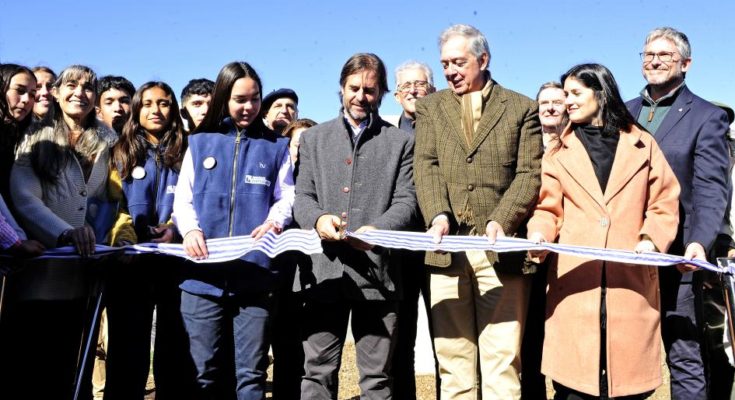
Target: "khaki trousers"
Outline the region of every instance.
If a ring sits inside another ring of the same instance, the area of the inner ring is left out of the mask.
[[[103,308],[100,318],[100,324],[99,329],[98,342],[93,369],[92,380],[92,392],[94,400],[103,400],[106,378],[106,353],[108,340],[107,315],[106,308]]]
[[[431,268],[430,281],[431,309],[435,348],[441,380],[441,400],[462,400],[521,399],[519,374],[521,370],[520,349],[530,290],[530,276],[497,273],[483,251],[469,251],[452,255],[452,264],[447,268]]]

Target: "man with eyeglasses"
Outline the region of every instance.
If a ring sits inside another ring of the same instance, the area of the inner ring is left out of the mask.
[[[433,85],[433,74],[430,68],[427,64],[420,62],[411,60],[403,63],[395,69],[396,89],[394,96],[397,102],[402,106],[403,110],[398,120],[398,128],[413,134],[415,130],[416,101],[421,98],[436,91]]]
[[[643,75],[648,84],[641,92],[641,96],[627,103],[627,107],[642,126],[652,133],[665,155],[681,186],[680,203],[680,219],[677,237],[669,250],[670,253],[704,260],[716,237],[727,206],[728,151],[725,136],[728,130],[727,116],[724,111],[692,93],[685,84],[685,76],[691,65],[691,48],[686,35],[672,28],[664,27],[655,29],[648,34],[641,57]],[[671,377],[671,399],[694,400],[707,398],[707,386],[702,350],[701,309],[702,280],[701,271],[693,271],[689,268],[659,268],[659,278],[661,302],[661,330]]]
[[[491,244],[500,236],[524,236],[525,221],[535,205],[540,187],[540,161],[543,151],[537,103],[531,99],[503,87],[492,79],[489,71],[490,53],[487,40],[480,31],[470,25],[453,25],[440,34],[440,59],[449,88],[420,99],[416,105],[416,147],[414,159],[414,173],[419,204],[429,232],[437,243],[446,235],[485,235]],[[427,252],[425,262],[429,265],[431,307],[435,352],[440,367],[441,399],[519,399],[521,395],[520,382],[520,346],[528,303],[530,279],[526,274],[536,270],[524,266],[525,254],[469,251],[454,254]]]
[[[399,302],[396,341],[392,362],[394,398],[399,399],[416,400],[415,374],[415,348],[419,317],[418,301],[422,294],[428,315],[429,306],[428,281],[423,252],[395,251],[394,256],[399,266],[403,291],[403,298]],[[426,63],[410,60],[399,65],[395,70],[396,88],[394,97],[403,110],[395,124],[402,130],[415,135],[416,101],[434,92],[433,75],[432,71]],[[423,231],[424,227],[423,220],[419,217],[413,226],[411,230]],[[420,214],[417,207],[417,215]]]

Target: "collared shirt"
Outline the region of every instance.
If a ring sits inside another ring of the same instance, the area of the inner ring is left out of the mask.
[[[346,112],[347,111],[343,111],[343,116],[347,124],[351,129],[353,134],[353,138],[355,142],[360,135],[366,128],[369,124],[371,116],[370,115],[359,123],[358,127],[353,126]]]
[[[412,134],[415,134],[415,119],[412,119],[406,115],[405,111],[403,114],[402,112],[398,123],[398,128],[404,131],[408,132]]]
[[[649,132],[655,136],[657,131],[674,102],[679,91],[684,86],[684,82],[667,94],[655,101],[651,97],[648,90],[648,86],[644,87],[640,93],[643,100],[643,106],[637,118],[638,123],[642,126]]]

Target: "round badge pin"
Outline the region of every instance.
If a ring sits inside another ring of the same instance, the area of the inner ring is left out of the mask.
[[[210,156],[211,157],[208,157],[203,160],[203,164],[204,168],[209,170],[210,169],[214,168],[216,164],[216,160],[215,158]]]
[[[135,179],[142,179],[146,176],[146,172],[144,168],[140,166],[136,166],[133,170],[131,174],[131,176]]]

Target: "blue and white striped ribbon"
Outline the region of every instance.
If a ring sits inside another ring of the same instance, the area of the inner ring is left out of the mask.
[[[433,237],[427,233],[373,230],[360,233],[347,232],[347,235],[356,238],[372,245],[390,248],[398,248],[412,250],[459,252],[470,250],[494,251],[499,253],[506,252],[536,250],[548,250],[557,253],[592,259],[651,266],[669,266],[684,263],[691,264],[701,268],[717,272],[728,272],[721,268],[705,261],[695,260],[688,260],[681,256],[650,252],[641,253],[625,250],[607,249],[551,243],[537,243],[524,239],[509,237],[498,238],[495,244],[490,244],[486,237],[474,236],[444,236],[439,244],[433,243]]]
[[[295,229],[289,229],[279,235],[269,231],[257,242],[250,236],[231,237],[206,240],[209,258],[201,260],[193,260],[186,255],[182,244],[159,244],[151,243],[129,246],[130,250],[125,253],[129,254],[156,253],[170,255],[185,258],[200,263],[216,263],[235,260],[244,256],[251,251],[261,251],[271,258],[287,251],[299,251],[306,254],[314,254],[323,252],[321,242],[315,231],[311,231]]]
[[[502,252],[512,252],[532,250],[545,250],[584,258],[660,267],[686,263],[708,270],[720,273],[735,273],[704,261],[696,260],[688,260],[681,256],[658,253],[636,253],[632,251],[609,249],[551,243],[537,243],[524,239],[508,237],[498,238],[495,244],[490,244],[485,237],[445,235],[439,244],[433,243],[433,237],[427,233],[379,230],[374,230],[361,233],[347,232],[346,235],[376,246],[417,251],[433,251],[456,252],[475,250]],[[234,260],[242,257],[252,251],[261,251],[272,258],[286,251],[299,251],[306,254],[322,253],[321,241],[314,230],[290,229],[279,235],[270,231],[257,242],[249,236],[230,237],[207,240],[209,258],[202,260],[192,260],[185,253],[182,244],[163,244],[147,243],[118,248],[98,245],[94,257],[99,257],[124,251],[128,255],[152,253],[164,254],[189,259],[198,263],[216,263]],[[41,258],[74,258],[78,257],[73,247],[68,246],[62,248],[47,250]]]

